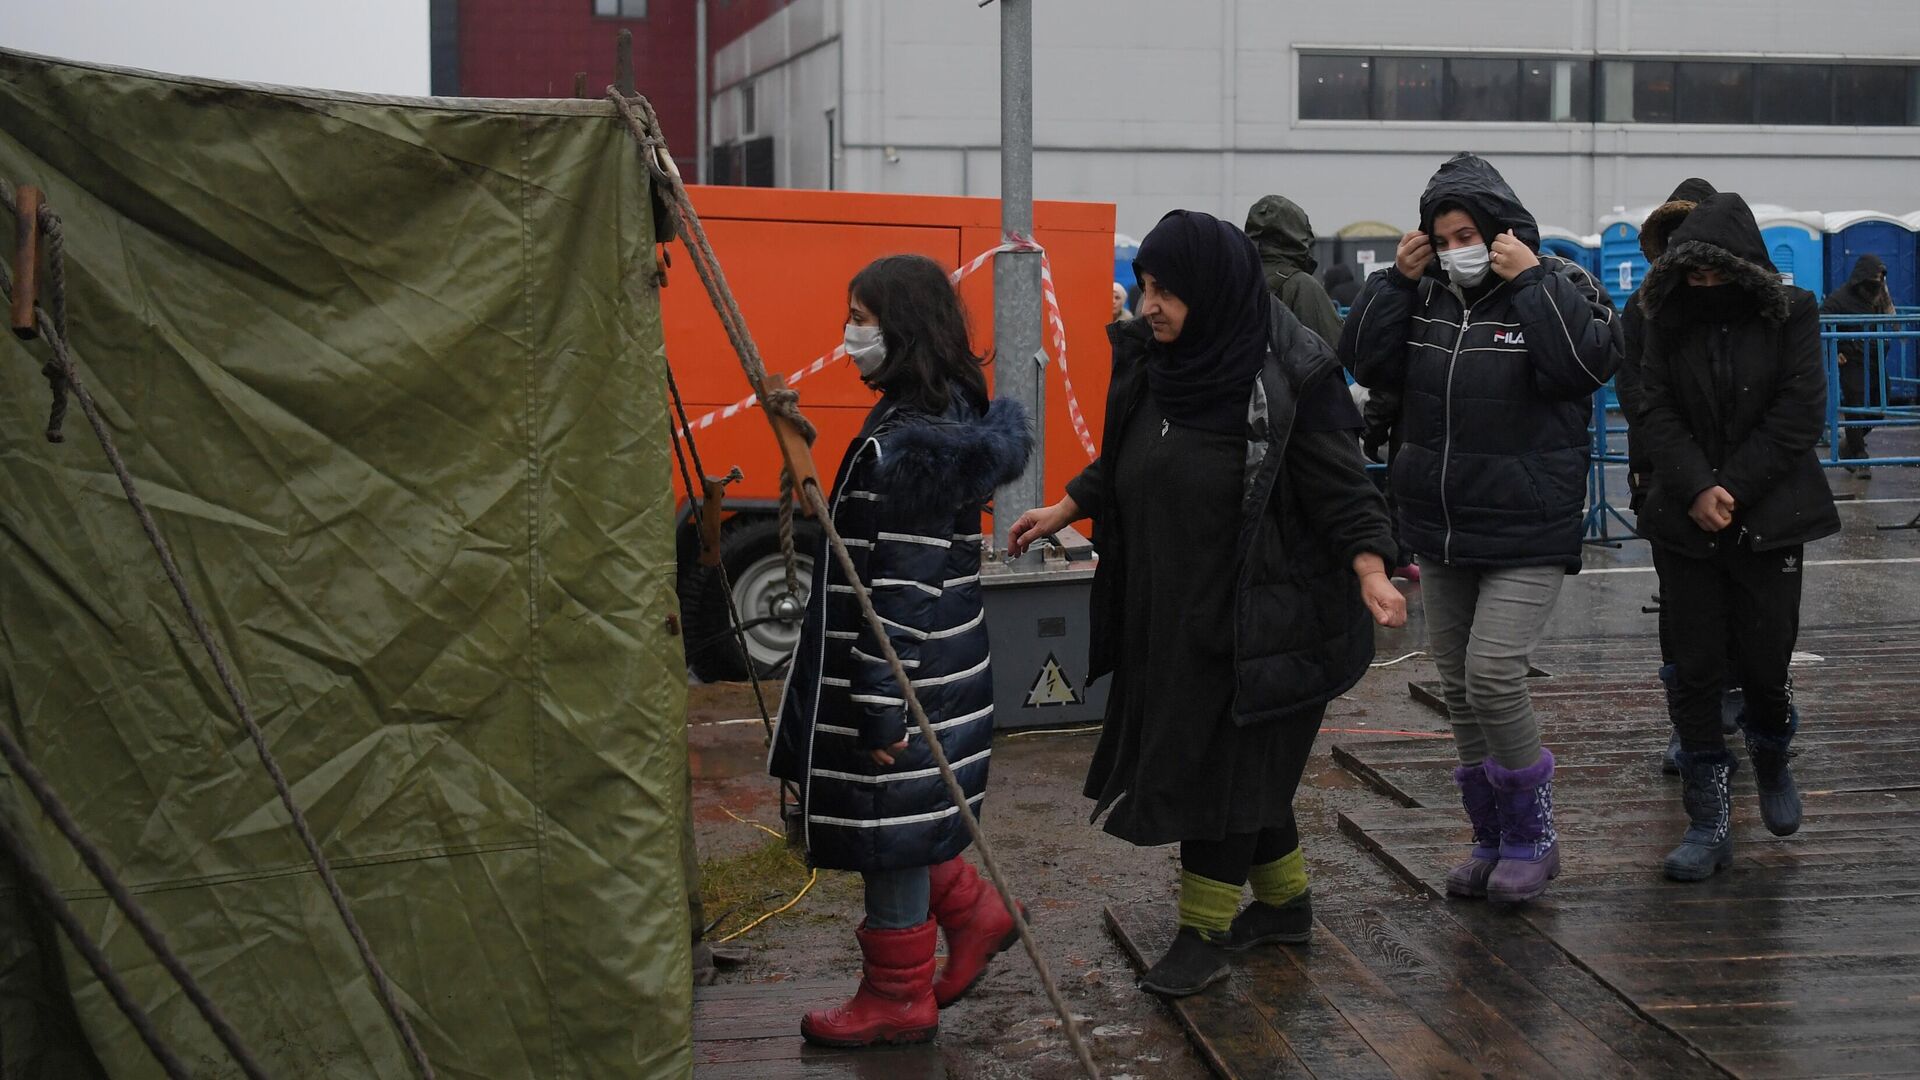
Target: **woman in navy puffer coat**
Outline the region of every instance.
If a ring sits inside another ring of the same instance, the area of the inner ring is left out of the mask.
[[[980,360],[970,352],[964,315],[946,274],[929,258],[901,255],[876,260],[850,284],[846,349],[868,385],[883,394],[846,453],[830,499],[834,522],[976,815],[984,797],[993,727],[992,674],[979,581],[983,507],[996,487],[1020,476],[1033,442],[1023,410],[1013,401],[989,402]],[[937,1010],[970,989],[991,957],[1014,941],[1012,916],[960,855],[970,840],[928,748],[907,715],[905,700],[836,557],[824,548],[815,554],[813,586],[775,734],[770,772],[799,786],[808,859],[817,867],[863,872],[867,917],[856,933],[865,959],[864,979],[850,1003],[806,1015],[801,1030],[811,1042],[841,1046],[924,1041],[937,1033]],[[933,962],[939,928],[947,932],[949,961],[936,982]]]

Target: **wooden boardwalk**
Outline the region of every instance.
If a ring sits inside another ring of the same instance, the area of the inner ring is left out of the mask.
[[[855,980],[825,980],[721,985],[696,989],[693,1019],[695,1074],[703,1080],[942,1080],[948,1073],[937,1042],[911,1047],[842,1051],[807,1046],[799,1036],[799,1020],[808,1010],[845,1001],[854,992]]]
[[[1920,1076],[1920,748],[1920,625],[1803,634],[1796,692],[1805,720],[1795,768],[1806,800],[1807,823],[1794,838],[1773,838],[1761,827],[1749,769],[1736,779],[1736,866],[1703,884],[1665,882],[1658,861],[1684,828],[1677,781],[1658,772],[1666,719],[1653,642],[1574,642],[1544,648],[1534,661],[1550,673],[1533,686],[1549,743],[1562,763],[1555,791],[1565,870],[1546,899],[1515,908],[1443,899],[1443,873],[1465,850],[1467,833],[1450,777],[1450,744],[1436,739],[1335,746],[1336,758],[1400,806],[1342,815],[1340,826],[1429,899],[1323,906],[1310,947],[1255,951],[1226,983],[1175,1007],[1202,1053],[1222,1076],[1403,1077],[1448,1076],[1751,1077]],[[1170,910],[1109,909],[1108,921],[1138,964],[1157,957],[1172,929]]]

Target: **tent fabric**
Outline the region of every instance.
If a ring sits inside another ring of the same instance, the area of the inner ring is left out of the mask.
[[[656,1077],[690,1073],[689,923],[679,841],[686,808],[683,660],[675,616],[669,435],[647,174],[609,102],[375,98],[184,80],[0,52],[0,176],[41,186],[66,223],[71,336],[78,361],[441,1077]],[[45,443],[44,348],[6,340],[0,367],[0,712],[257,1056],[281,1077],[409,1077],[412,1068],[344,930],[78,410],[63,446]],[[15,868],[0,867],[0,1074],[82,1076],[157,1077],[158,1068],[85,966],[25,910]],[[27,828],[43,863],[184,1059],[211,1077],[238,1071],[21,788],[0,774],[0,813]]]

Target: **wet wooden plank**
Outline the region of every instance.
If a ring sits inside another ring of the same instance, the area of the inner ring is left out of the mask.
[[[695,1075],[703,1080],[722,1080],[729,1077],[854,1078],[866,1077],[908,1080],[943,1078],[947,1071],[937,1043],[910,1047],[844,1050],[808,1046],[799,1034],[800,1017],[809,1010],[837,1003],[851,996],[856,984],[853,980],[837,979],[727,984],[696,988],[693,1015]]]
[[[1311,945],[1306,948],[1270,948],[1249,951],[1245,968],[1255,978],[1288,962],[1297,966],[1395,1074],[1404,1077],[1459,1078],[1479,1077],[1482,1072],[1455,1050],[1417,1011],[1400,998],[1347,948],[1346,944],[1323,925],[1316,925]]]
[[[1480,1068],[1499,1075],[1616,1078],[1635,1074],[1633,1067],[1579,1028],[1586,1041],[1556,1038],[1579,1025],[1563,1015],[1564,1028],[1541,1025],[1540,995],[1529,986],[1522,990],[1501,980],[1500,974],[1511,974],[1495,961],[1480,964],[1474,954],[1486,955],[1481,947],[1449,949],[1443,961],[1428,950],[1423,934],[1395,916],[1369,907],[1355,912],[1321,914],[1322,922],[1348,944],[1358,957],[1455,1049]],[[1533,1019],[1533,1035],[1549,1046],[1536,1049],[1535,1040],[1515,1023]],[[1544,1049],[1559,1050],[1550,1058]]]
[[[1310,1077],[1319,1075],[1309,1069],[1262,1011],[1249,998],[1248,987],[1237,977],[1200,994],[1168,1002],[1197,1051],[1217,1075],[1234,1080],[1246,1077]],[[1162,905],[1106,906],[1105,925],[1138,971],[1143,971],[1162,955],[1172,935],[1171,911]],[[1290,1019],[1300,1023],[1293,1030],[1302,1040],[1322,1039],[1321,1046],[1343,1046],[1342,1035],[1354,1043],[1359,1040],[1336,1014],[1332,1025],[1312,1023],[1333,1013],[1331,1009],[1313,1010],[1311,987],[1296,986]],[[1348,1075],[1391,1075],[1357,1070]]]
[[[1694,1046],[1656,1021],[1575,962],[1548,937],[1526,921],[1474,900],[1435,905],[1435,910],[1456,922],[1491,954],[1529,982],[1622,1058],[1641,1063],[1648,1074],[1680,1080],[1721,1080],[1725,1075]]]

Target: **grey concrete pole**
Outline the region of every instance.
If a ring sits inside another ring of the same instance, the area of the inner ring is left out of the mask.
[[[1038,253],[1000,253],[994,265],[995,395],[1023,404],[1036,427],[1035,451],[1023,476],[995,492],[994,547],[1006,551],[1008,530],[1021,514],[1044,503],[1044,411],[1045,369],[1034,360],[1042,342],[1041,269]],[[1032,0],[1000,0],[1001,56],[1001,202],[1003,234],[1029,237],[1033,230],[1032,175]],[[1021,562],[1035,565],[1041,560],[1038,551],[1030,551]]]

